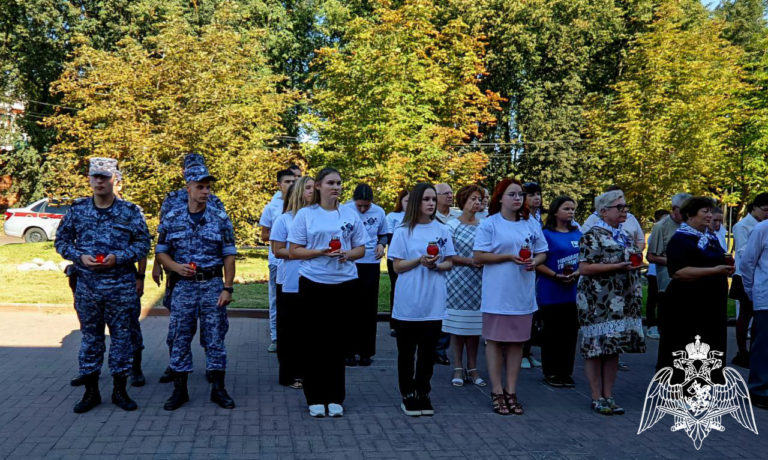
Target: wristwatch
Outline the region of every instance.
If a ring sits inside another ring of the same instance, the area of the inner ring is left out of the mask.
[[[233,294],[234,289],[232,288],[234,287],[223,287],[223,291],[230,292],[228,293]]]

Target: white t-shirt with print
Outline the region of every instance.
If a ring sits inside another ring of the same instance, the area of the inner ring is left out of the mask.
[[[375,250],[378,243],[378,236],[388,234],[385,210],[379,206],[372,203],[370,208],[363,214],[359,212],[354,202],[344,205],[351,209],[357,214],[364,226],[368,237],[365,247],[365,257],[354,261],[359,264],[376,264],[380,263],[380,259],[376,259],[375,254]]]
[[[420,321],[441,320],[445,317],[447,292],[446,287],[446,272],[427,268],[422,265],[418,265],[414,268],[398,275],[395,291],[392,315],[394,319],[406,321]],[[446,257],[455,255],[451,232],[449,228],[435,220],[428,224],[417,224],[412,231],[407,226],[400,226],[395,230],[388,254],[394,259],[415,259],[427,254],[427,247],[430,242],[436,242],[440,248],[439,257],[437,263],[443,262]]]
[[[535,284],[536,278],[535,271],[526,271],[524,266],[510,261],[501,263],[484,265],[483,269],[481,311],[485,313],[508,315],[523,315],[533,313],[538,309],[536,299]],[[548,246],[540,225],[535,219],[512,221],[505,219],[500,212],[485,219],[480,223],[476,233],[473,250],[498,254],[518,254],[523,244],[527,242],[534,254],[548,252]]]
[[[325,210],[318,203],[299,210],[289,231],[288,242],[304,246],[308,249],[327,249],[332,237],[339,237],[343,250],[349,250],[366,244],[367,236],[365,229],[356,212],[345,206],[341,206],[334,210]],[[316,283],[329,284],[337,284],[358,278],[356,264],[351,261],[341,262],[338,257],[320,256],[310,259],[302,260],[299,271],[300,275]]]
[[[286,293],[298,293],[298,287],[299,269],[301,262],[300,260],[282,259],[278,259],[280,262],[277,268],[276,283],[282,285],[282,291]],[[286,247],[289,248],[288,235],[294,219],[294,214],[287,212],[278,217],[274,222],[270,235],[270,241],[286,243]]]

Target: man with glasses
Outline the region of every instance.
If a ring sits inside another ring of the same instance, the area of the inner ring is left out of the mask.
[[[453,204],[453,192],[451,186],[445,183],[435,185],[437,196],[437,207],[435,215],[435,219],[441,223],[445,224],[450,220],[457,218],[461,215],[461,211],[457,209],[452,208]]]
[[[687,193],[678,193],[671,198],[671,213],[655,224],[652,229],[648,244],[647,258],[649,262],[656,264],[656,272],[658,288],[658,328],[660,336],[664,334],[664,330],[666,326],[664,321],[665,317],[665,291],[671,279],[667,268],[666,247],[670,240],[684,220],[680,210],[685,201],[689,199],[691,195]],[[659,359],[657,362],[657,371],[660,364],[668,362],[668,359]]]
[[[746,294],[743,285],[742,274],[740,267],[744,251],[751,233],[757,224],[768,218],[768,193],[761,193],[747,206],[748,214],[733,226],[735,262],[736,270],[733,277],[729,296],[737,301],[737,317],[736,332],[737,354],[732,360],[733,364],[749,369],[750,363],[749,349],[746,344],[749,324],[753,316],[753,303]]]

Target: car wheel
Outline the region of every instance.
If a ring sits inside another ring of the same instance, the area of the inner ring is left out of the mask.
[[[24,235],[25,242],[30,243],[43,242],[47,241],[47,237],[45,233],[42,229],[38,228],[31,228],[26,231]]]

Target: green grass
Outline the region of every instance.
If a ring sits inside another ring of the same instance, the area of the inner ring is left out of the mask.
[[[21,272],[16,269],[17,265],[39,258],[57,263],[63,259],[54,250],[52,242],[38,243],[12,244],[0,246],[0,283],[2,287],[2,302],[7,303],[21,303],[72,304],[72,295],[65,276],[60,272],[47,272],[39,271]],[[243,249],[237,257],[237,271],[233,308],[247,308],[268,309],[268,266],[266,249]],[[143,306],[158,305],[161,301],[165,284],[158,288],[150,278],[152,258],[150,259],[142,302]],[[379,312],[389,312],[389,297],[390,283],[383,261],[378,301]],[[728,317],[735,317],[735,302],[729,298],[728,307]],[[643,285],[643,316],[647,295],[647,287]]]

